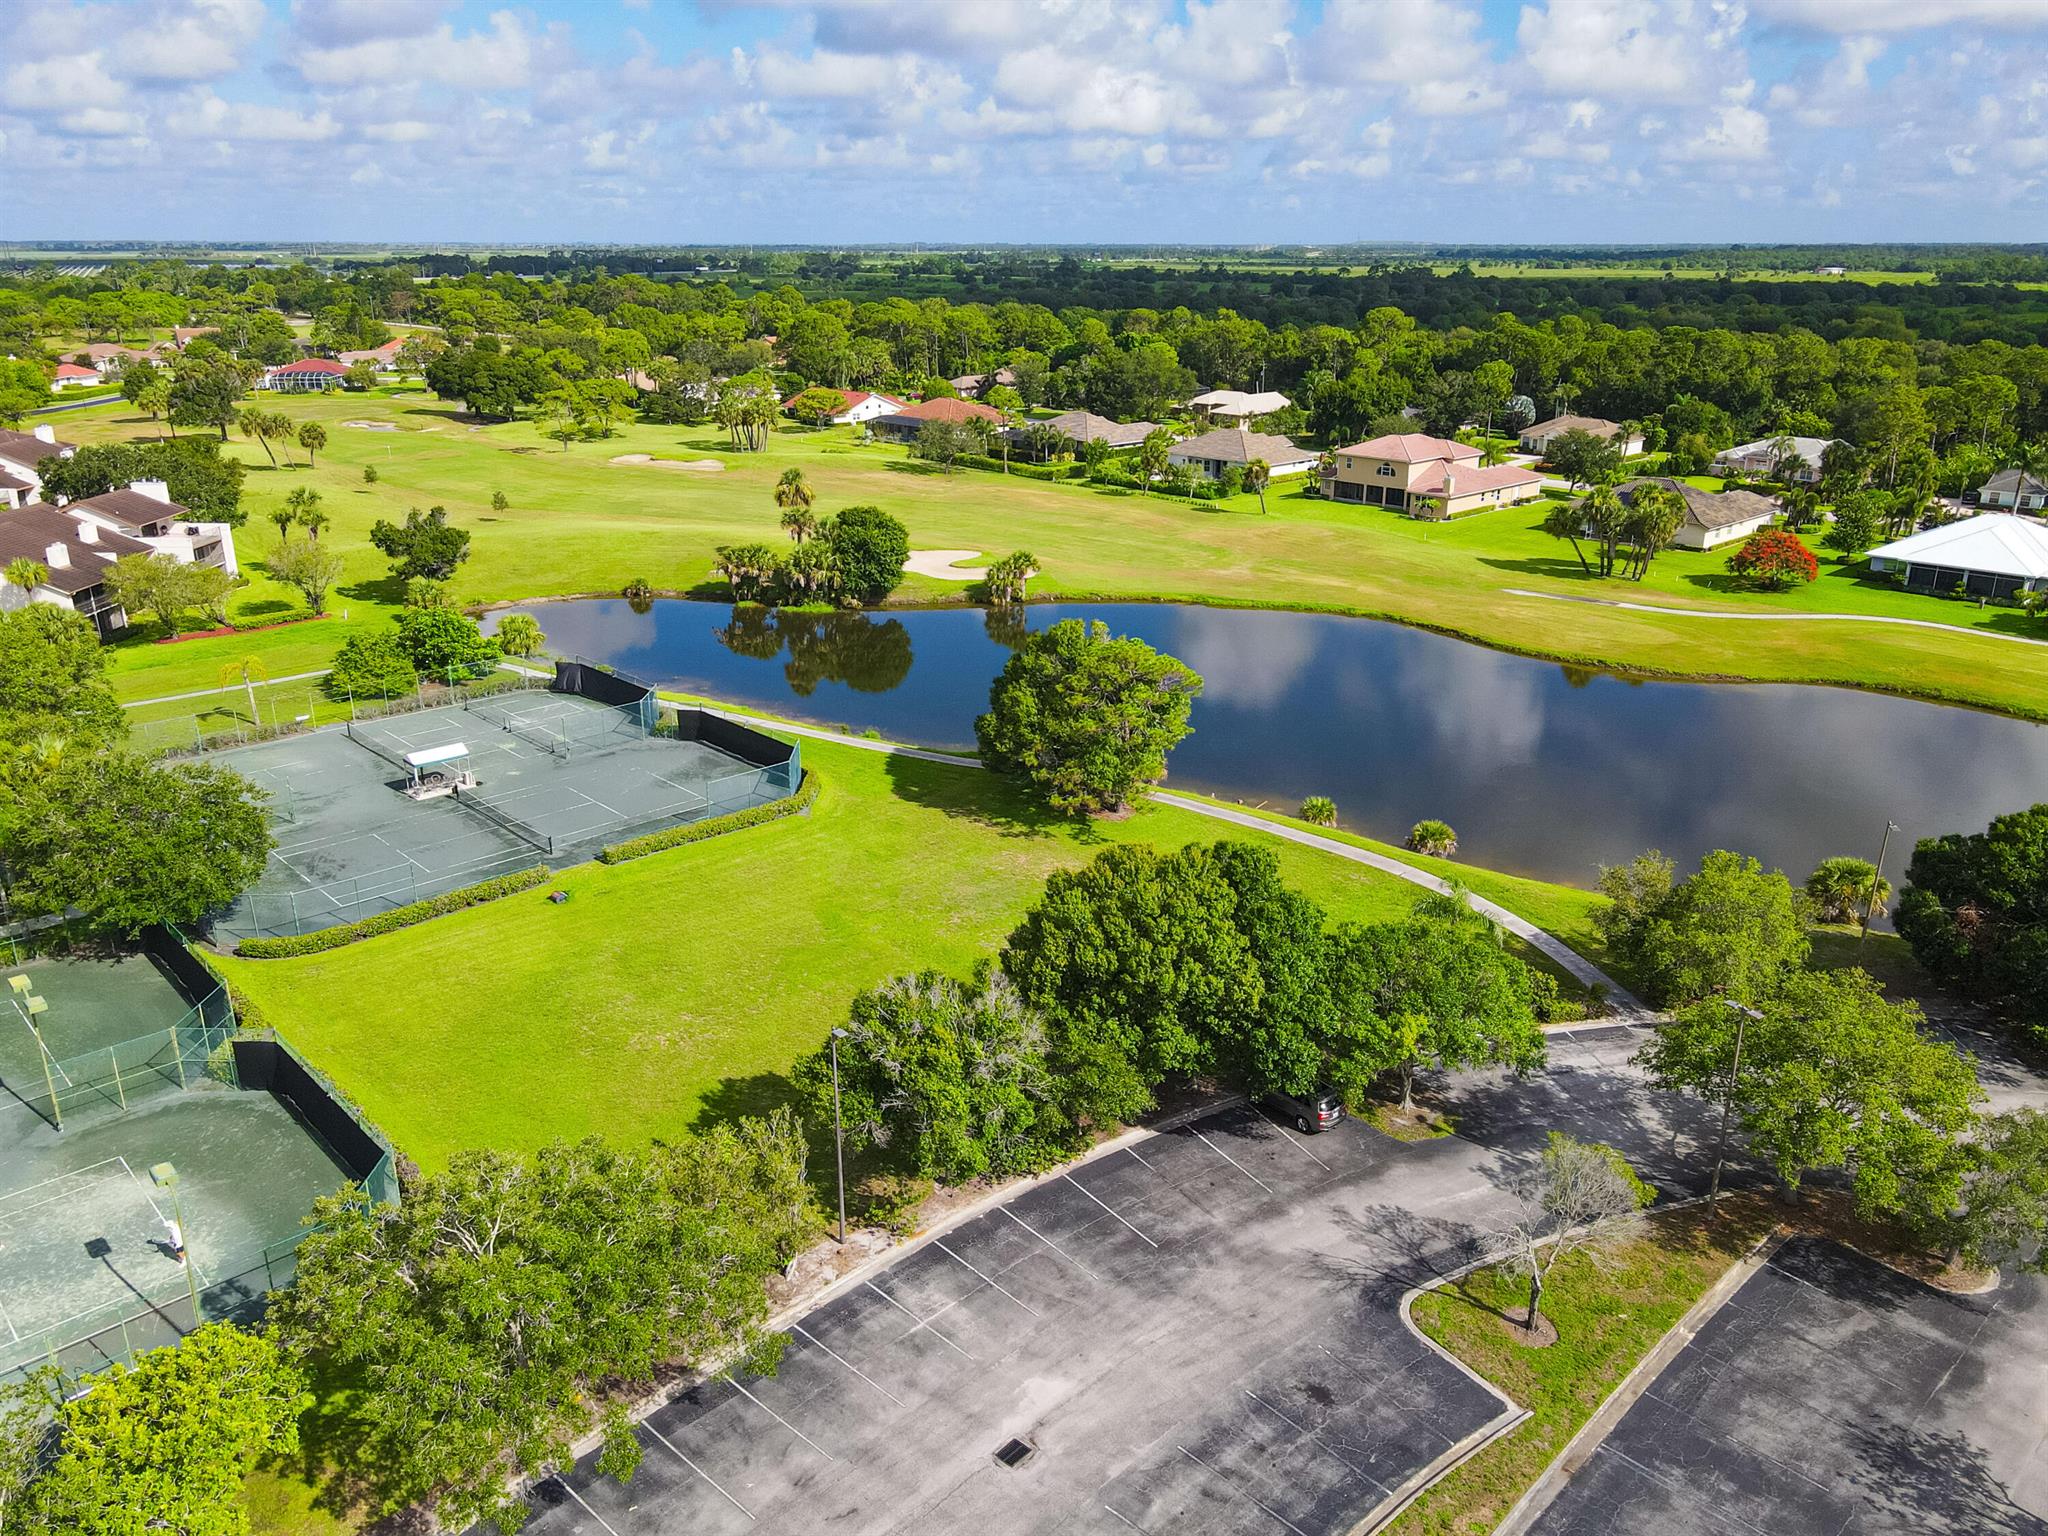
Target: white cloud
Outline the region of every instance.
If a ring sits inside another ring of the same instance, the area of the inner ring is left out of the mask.
[[[140,13],[147,19],[132,30],[120,30],[113,41],[112,57],[116,71],[131,80],[180,82],[220,79],[238,69],[244,49],[261,31],[266,17],[261,0],[190,0],[189,4],[160,6]]]
[[[452,6],[453,0],[293,0],[292,13],[296,30],[307,42],[322,48],[346,47],[378,40],[416,38],[432,33]]]
[[[490,30],[457,35],[446,23],[425,36],[381,36],[331,47],[305,47],[298,52],[294,64],[308,82],[318,87],[344,87],[393,82],[423,82],[476,91],[503,91],[527,86],[531,80],[536,40],[516,14],[502,10],[490,16]]]
[[[1770,147],[1770,124],[1764,114],[1747,105],[1755,89],[1753,80],[1726,88],[1722,103],[1704,121],[1687,131],[1683,126],[1666,151],[1668,159],[1683,162],[1749,161],[1765,158]]]
[[[1754,17],[1834,33],[1899,32],[1973,24],[2004,28],[2033,29],[2048,27],[2048,10],[2036,0],[1878,0],[1746,0]]]
[[[1774,110],[1789,111],[1796,121],[1810,127],[1833,126],[1853,118],[1870,105],[1870,66],[1887,50],[1883,40],[1868,36],[1844,37],[1835,54],[1818,70],[1797,82],[1785,81],[1772,87],[1767,104]]]
[[[1553,0],[1544,8],[1523,6],[1516,31],[1524,65],[1545,90],[1597,100],[1694,100],[1706,78],[1704,52],[1718,44],[1721,6],[1698,12],[1683,3],[1666,10],[1648,0]]]
[[[164,126],[177,137],[266,143],[289,142],[318,142],[335,138],[341,130],[333,117],[324,110],[308,116],[285,106],[250,103],[229,103],[210,91],[201,92],[165,115]]]
[[[1497,110],[1508,100],[1489,48],[1478,38],[1479,18],[1476,8],[1449,0],[1329,0],[1322,27],[1306,50],[1318,77],[1357,93],[1399,93],[1413,110],[1427,116],[1471,115]]]

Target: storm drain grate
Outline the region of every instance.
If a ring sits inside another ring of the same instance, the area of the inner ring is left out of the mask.
[[[1035,1447],[1022,1440],[1013,1438],[1000,1447],[994,1454],[996,1461],[1005,1467],[1013,1469],[1020,1466],[1035,1454]]]

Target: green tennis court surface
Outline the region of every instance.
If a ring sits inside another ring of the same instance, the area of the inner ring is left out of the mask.
[[[172,1341],[191,1324],[191,1292],[198,1289],[204,1316],[234,1315],[290,1276],[291,1252],[313,1200],[344,1185],[348,1175],[322,1142],[271,1094],[235,1087],[231,1057],[216,1050],[226,1031],[216,1005],[199,1006],[145,954],[106,956],[16,957],[0,968],[7,999],[0,1003],[0,1374],[55,1358],[67,1371],[92,1369],[140,1348]],[[152,1179],[150,1169],[167,1162],[176,1170],[176,1200]],[[171,1223],[180,1214],[192,1278],[177,1255]],[[41,998],[33,1033],[17,997]]]
[[[575,694],[524,691],[368,720],[217,754],[216,758],[269,791],[277,846],[263,879],[213,922],[213,939],[224,947],[250,936],[301,933],[346,923],[540,862],[560,867],[587,860],[609,843],[772,800],[790,792],[785,771],[757,766],[709,744],[650,733],[651,709],[606,705]],[[433,798],[410,798],[405,791],[419,773],[467,771],[475,783]],[[458,762],[415,771],[407,758],[466,747]]]

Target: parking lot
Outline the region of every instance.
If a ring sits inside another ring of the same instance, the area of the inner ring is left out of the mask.
[[[533,1531],[545,1536],[792,1531],[1231,1533],[1338,1534],[1397,1502],[1409,1481],[1515,1417],[1511,1406],[1412,1334],[1397,1314],[1402,1291],[1460,1250],[1470,1222],[1496,1195],[1490,1153],[1457,1139],[1404,1146],[1353,1123],[1307,1138],[1249,1109],[1235,1107],[1094,1158],[930,1239],[800,1319],[776,1377],[711,1381],[658,1410],[642,1426],[644,1462],[629,1486],[582,1466],[537,1490]],[[1024,1459],[1006,1467],[996,1452],[1020,1440]]]
[[[2009,1279],[1989,1297],[1961,1298],[1938,1293],[1834,1244],[1795,1238],[1747,1282],[1664,1371],[1529,1530],[1544,1536],[1609,1536],[1652,1531],[1672,1536],[1720,1536],[1724,1533],[1848,1536],[2037,1536],[2048,1531],[2048,1467],[2042,1460],[2048,1425],[2048,1311],[2038,1277]]]

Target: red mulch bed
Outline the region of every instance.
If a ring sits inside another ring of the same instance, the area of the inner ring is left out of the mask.
[[[332,617],[324,614],[305,616],[263,625],[244,628],[233,626],[225,626],[160,638],[153,644],[162,645],[206,638],[214,638],[239,634],[254,634],[274,629],[323,620]]]

